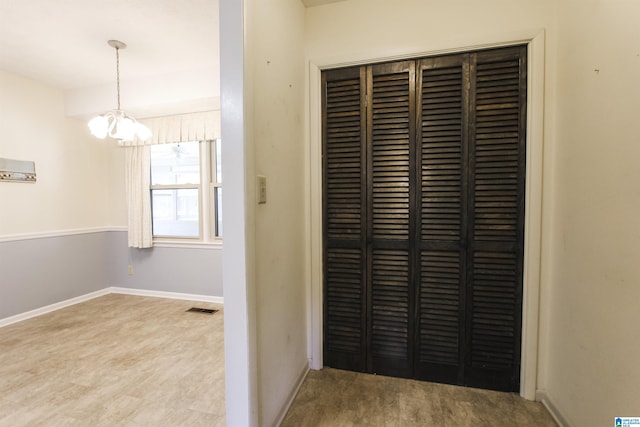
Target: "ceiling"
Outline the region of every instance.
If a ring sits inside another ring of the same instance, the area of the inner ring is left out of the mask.
[[[0,0],[0,68],[65,90],[99,85],[115,81],[115,50],[106,44],[108,39],[119,39],[129,46],[121,52],[121,79],[136,79],[189,70],[219,67],[218,24],[218,0]]]
[[[120,54],[120,72],[123,96],[123,108],[143,111],[145,106],[155,102],[168,104],[197,106],[212,105],[210,101],[193,100],[198,94],[207,100],[216,99],[219,106],[219,35],[218,0],[0,0],[0,69],[61,89],[65,92],[65,108],[67,115],[79,117],[114,106],[115,70],[115,50],[106,43],[111,39],[120,40],[128,45]],[[305,6],[309,7],[345,0],[301,0]],[[148,114],[176,113],[175,109],[161,107],[144,112]],[[166,94],[159,100],[158,93]],[[182,83],[186,88],[180,93]]]

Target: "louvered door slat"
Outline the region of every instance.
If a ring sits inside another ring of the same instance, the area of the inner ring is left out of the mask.
[[[520,117],[520,64],[518,59],[498,59],[485,62],[479,61],[476,66],[476,89],[477,95],[475,99],[475,167],[474,190],[475,211],[474,240],[515,241],[517,237],[520,208],[520,192],[518,175],[520,168],[520,127],[518,118]]]
[[[396,239],[407,240],[409,233],[409,151],[410,133],[409,76],[407,71],[402,71],[385,74],[372,74],[371,112],[371,134],[372,218],[372,239]]]
[[[329,239],[360,238],[362,233],[362,176],[361,82],[358,74],[350,78],[326,82],[325,130],[326,184],[327,189],[325,206],[328,213],[326,231]]]
[[[372,350],[374,357],[397,357],[406,358],[408,338],[407,334],[409,310],[408,303],[408,260],[406,251],[391,251],[379,250],[373,252],[372,293],[372,321],[373,325],[372,340]]]
[[[460,320],[459,316],[460,298],[460,285],[461,263],[459,252],[423,251],[421,257],[421,276],[419,306],[420,317],[418,326],[420,335],[419,352],[419,362],[429,364],[440,364],[457,366],[459,361],[459,340]]]
[[[456,61],[443,66],[435,61],[423,61],[421,80],[421,93],[419,109],[421,124],[421,211],[420,239],[424,241],[433,240],[443,240],[460,241],[462,230],[462,196],[463,128],[463,70],[461,61]]]
[[[502,369],[512,367],[514,363],[514,343],[516,332],[514,328],[515,318],[517,314],[517,291],[518,283],[516,254],[510,253],[501,254],[495,253],[475,252],[473,264],[474,281],[473,296],[473,320],[471,362],[474,367],[497,369]]]
[[[325,292],[325,358],[328,365],[340,368],[362,370],[363,342],[362,306],[364,288],[362,280],[362,273],[363,263],[361,251],[357,249],[350,249],[328,248],[326,257],[325,279],[326,283]]]

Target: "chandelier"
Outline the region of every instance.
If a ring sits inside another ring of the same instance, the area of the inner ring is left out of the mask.
[[[120,103],[120,84],[119,61],[119,50],[126,48],[126,44],[117,40],[109,40],[108,44],[116,50],[116,71],[117,93],[117,109],[109,111],[90,120],[88,124],[92,135],[100,139],[106,138],[107,136],[120,142],[132,141],[135,135],[143,142],[151,137],[151,132],[148,127],[138,122],[132,117],[121,110]]]

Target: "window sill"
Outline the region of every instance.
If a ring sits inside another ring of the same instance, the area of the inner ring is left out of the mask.
[[[167,240],[160,239],[156,240],[154,239],[153,243],[153,247],[164,248],[179,248],[202,249],[209,249],[218,250],[222,249],[223,244],[222,241],[223,240],[206,242],[198,241],[189,241]]]

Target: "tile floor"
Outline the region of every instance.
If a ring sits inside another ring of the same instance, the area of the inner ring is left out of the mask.
[[[223,326],[223,311],[211,315],[184,312],[191,307],[222,308],[213,304],[157,298],[111,294],[0,329],[0,427],[48,426],[225,426]]]
[[[0,329],[0,427],[47,426],[210,426],[225,426],[223,323],[223,310],[213,315],[185,312],[189,307],[222,308],[213,304],[157,298],[111,294]],[[282,427],[329,426],[534,426],[539,427],[556,426],[542,404],[523,400],[518,395],[326,369],[309,373],[283,422]]]
[[[551,427],[557,425],[541,403],[526,401],[515,394],[490,391],[410,380],[378,376],[331,369],[319,371],[310,371],[280,427],[322,427],[374,426],[405,427],[415,426],[488,427],[514,426],[523,427]]]

